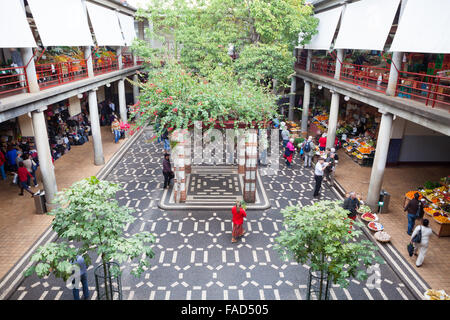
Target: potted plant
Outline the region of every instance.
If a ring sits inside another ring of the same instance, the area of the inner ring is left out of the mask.
[[[121,272],[118,264],[129,260],[137,259],[137,265],[131,269],[131,274],[138,277],[149,264],[149,260],[154,254],[149,244],[154,242],[154,236],[147,232],[141,232],[128,237],[124,236],[124,229],[127,223],[131,223],[136,219],[131,215],[132,209],[124,206],[120,206],[115,198],[116,193],[123,188],[112,182],[99,180],[94,176],[74,183],[71,187],[60,192],[56,196],[55,201],[59,206],[48,214],[55,216],[51,226],[58,236],[57,241],[39,247],[30,259],[33,264],[23,275],[28,276],[35,273],[41,278],[51,273],[65,281],[71,276],[73,269],[71,261],[76,260],[76,256],[81,255],[88,266],[92,261],[90,255],[95,254],[101,257],[101,263],[95,270],[96,286],[98,299],[112,300],[116,291],[121,300],[120,276]]]
[[[362,232],[353,228],[355,226],[362,226],[361,222],[354,222],[347,217],[348,211],[342,208],[342,201],[318,201],[312,205],[302,207],[298,206],[291,206],[282,210],[286,230],[281,231],[276,248],[285,259],[293,258],[300,264],[308,263],[310,269],[308,291],[308,300],[314,292],[319,300],[328,298],[328,289],[331,282],[346,287],[351,276],[364,281],[367,277],[365,269],[375,262],[383,263],[382,259],[375,255],[376,248],[370,241],[358,239]],[[313,284],[313,279],[319,283],[316,288]]]

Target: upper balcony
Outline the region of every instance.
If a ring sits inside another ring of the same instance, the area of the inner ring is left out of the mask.
[[[404,71],[416,67],[417,70],[417,65],[404,63],[400,67],[398,79],[396,84],[395,95],[397,97],[414,100],[428,107],[443,109],[450,112],[450,69],[450,55],[443,55],[443,60],[429,62],[427,66],[427,71],[420,71],[416,72]],[[391,67],[391,60],[381,55],[382,63],[374,65],[370,60],[362,64],[356,64],[346,57],[342,63],[338,81],[349,83],[362,88],[386,94]],[[319,56],[313,55],[309,72],[331,78],[335,78],[336,62],[336,56],[333,52],[330,56]],[[295,69],[300,70],[306,70],[306,62],[307,58],[304,56],[298,56],[295,65]]]

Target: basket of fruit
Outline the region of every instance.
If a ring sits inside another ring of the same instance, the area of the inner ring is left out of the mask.
[[[367,213],[362,214],[361,219],[367,222],[378,221],[379,219],[377,215],[369,212],[365,212]]]
[[[387,232],[383,231],[379,231],[374,234],[375,239],[380,242],[386,243],[390,241],[391,237]]]
[[[369,229],[376,232],[378,231],[382,231],[384,228],[384,227],[381,223],[373,221],[369,223],[368,226]]]
[[[419,191],[410,191],[406,193],[405,196],[407,199],[412,200],[414,198],[414,194],[417,193],[419,193],[419,199],[420,201],[423,197],[420,193]]]
[[[424,294],[424,298],[427,300],[450,300],[450,296],[443,290],[438,290],[428,289]]]

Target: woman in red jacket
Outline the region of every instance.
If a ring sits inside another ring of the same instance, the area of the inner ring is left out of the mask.
[[[238,199],[238,201],[236,201],[236,205],[231,209],[233,217],[232,220],[233,224],[232,239],[232,243],[238,242],[237,241],[236,237],[237,238],[241,236],[246,232],[243,228],[243,218],[247,216],[245,210],[241,207],[241,203]]]
[[[17,172],[18,174],[18,184],[21,190],[21,194],[20,192],[19,195],[23,196],[23,191],[24,189],[31,194],[32,198],[33,197],[33,193],[30,189],[29,185],[28,184],[28,177],[33,178],[32,176],[24,166],[23,162],[22,161],[19,163],[19,167]]]

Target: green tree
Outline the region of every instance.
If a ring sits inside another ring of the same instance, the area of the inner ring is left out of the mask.
[[[95,176],[74,183],[71,187],[57,194],[54,202],[60,205],[48,214],[55,216],[52,222],[52,228],[58,235],[57,241],[39,247],[30,259],[33,264],[23,275],[28,276],[35,272],[39,277],[48,276],[51,272],[57,277],[66,281],[72,272],[72,261],[76,259],[77,254],[83,256],[87,266],[91,264],[90,254],[95,253],[101,257],[104,274],[106,275],[107,263],[112,261],[122,263],[130,259],[138,259],[138,263],[130,272],[135,276],[139,276],[149,264],[149,260],[154,254],[149,244],[154,242],[154,236],[147,232],[141,232],[128,237],[124,237],[124,229],[127,223],[131,223],[136,219],[131,215],[132,209],[119,205],[115,197],[116,193],[122,189],[119,185],[111,182],[98,180]],[[108,291],[107,280],[105,276],[105,287],[106,299],[112,299],[112,293]],[[111,273],[118,275],[121,271],[113,269]]]
[[[156,0],[151,0],[146,10],[138,10],[137,17],[149,19],[153,25],[153,38],[158,34],[172,34],[176,45],[176,58],[180,47],[180,61],[188,68],[205,76],[218,66],[232,69],[240,79],[248,79],[270,85],[273,78],[281,85],[289,82],[289,77],[292,72],[293,56],[292,52],[298,41],[299,32],[303,35],[303,43],[307,42],[316,31],[318,20],[312,16],[313,10],[312,5],[306,5],[304,0],[200,0],[196,1],[182,0],[174,0],[172,5]],[[228,54],[229,44],[234,45],[237,56],[235,64]],[[142,47],[142,43],[135,45]]]
[[[281,231],[276,248],[285,259],[294,258],[296,262],[303,264],[308,263],[312,270],[319,272],[321,276],[320,289],[321,294],[324,280],[328,277],[331,281],[344,287],[348,285],[350,276],[362,280],[367,280],[366,269],[375,262],[382,264],[384,259],[375,254],[376,247],[371,241],[358,239],[363,232],[352,227],[363,225],[359,222],[354,222],[347,217],[348,211],[342,208],[342,201],[320,201],[311,205],[302,207],[298,206],[288,207],[282,210],[286,230]]]

